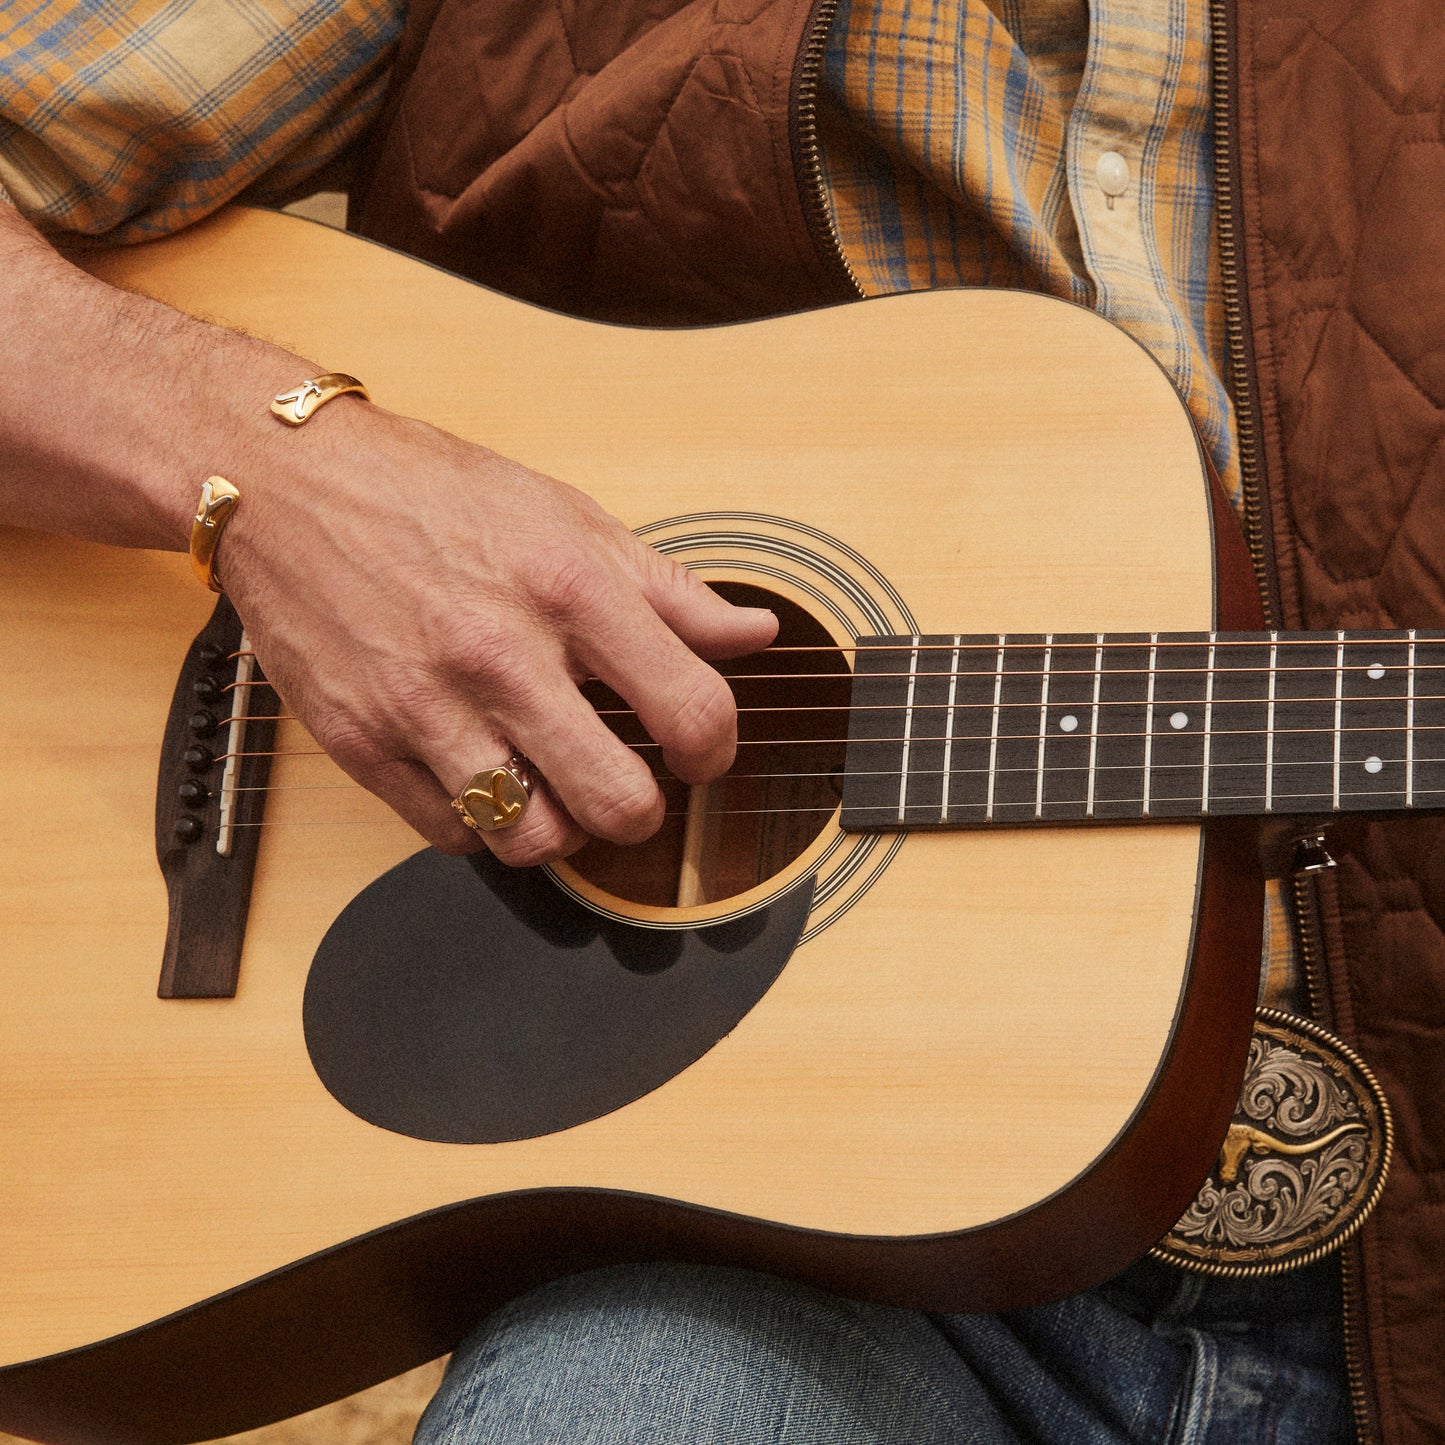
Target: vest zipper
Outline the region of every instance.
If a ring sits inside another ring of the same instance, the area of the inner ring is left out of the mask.
[[[1324,943],[1319,894],[1321,876],[1336,865],[1323,848],[1323,838],[1310,835],[1302,839],[1290,879],[1290,893],[1312,1016],[1333,1028],[1332,1010],[1325,994],[1322,967]],[[1361,1256],[1358,1238],[1348,1241],[1341,1252],[1342,1324],[1348,1385],[1356,1437],[1360,1445],[1372,1445],[1377,1439],[1370,1389],[1362,1362],[1367,1352],[1367,1326],[1360,1299]],[[1322,856],[1323,863],[1312,861]]]
[[[1258,439],[1257,381],[1248,331],[1247,300],[1239,281],[1234,180],[1236,172],[1233,104],[1236,86],[1235,0],[1209,0],[1211,30],[1215,198],[1226,328],[1228,383],[1234,407],[1237,444],[1239,448],[1245,535],[1259,585],[1267,625],[1279,626],[1280,608]],[[1372,1445],[1376,1439],[1368,1380],[1362,1362],[1368,1353],[1366,1320],[1359,1304],[1361,1264],[1358,1241],[1351,1241],[1341,1254],[1342,1328],[1354,1428],[1359,1445]],[[1314,1016],[1321,1017],[1324,1002],[1323,947],[1316,870],[1300,868],[1292,874],[1290,891],[1294,924]]]
[[[817,126],[818,91],[829,31],[840,0],[814,0],[795,64],[792,84],[793,152],[805,222],[824,265],[860,299],[865,294],[846,256],[826,191]]]
[[[1227,341],[1227,381],[1234,408],[1236,440],[1239,450],[1245,536],[1253,562],[1268,626],[1278,626],[1278,591],[1270,544],[1270,529],[1258,449],[1257,396],[1252,349],[1248,342],[1245,298],[1238,277],[1234,195],[1232,190],[1234,63],[1233,6],[1226,0],[1210,0],[1212,51],[1212,104],[1214,132],[1215,201]]]

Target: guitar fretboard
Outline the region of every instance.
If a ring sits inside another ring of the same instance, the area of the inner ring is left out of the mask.
[[[843,790],[842,824],[851,829],[1067,822],[1445,808],[1445,632],[942,635],[859,639]]]

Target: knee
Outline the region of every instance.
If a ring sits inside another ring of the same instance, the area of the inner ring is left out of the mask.
[[[866,1424],[877,1403],[856,1399],[860,1377],[877,1377],[878,1334],[858,1318],[867,1308],[762,1274],[724,1268],[656,1265],[609,1268],[553,1282],[508,1305],[485,1321],[457,1350],[442,1387],[417,1432],[417,1445],[612,1445],[685,1440],[691,1445],[733,1445],[750,1441],[864,1442],[910,1437],[877,1433]],[[914,1319],[896,1310],[876,1314]]]

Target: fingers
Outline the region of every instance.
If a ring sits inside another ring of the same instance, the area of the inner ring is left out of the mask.
[[[535,778],[527,804],[514,826],[484,835],[465,825],[451,805],[451,799],[461,793],[476,771],[484,771],[488,764],[504,762],[511,750],[493,740],[476,745],[488,755],[463,777],[454,763],[444,775],[453,781],[444,784],[430,768],[409,760],[382,764],[361,780],[431,844],[445,854],[460,856],[488,848],[508,866],[532,866],[569,855],[586,842],[588,835],[562,810],[543,779]]]
[[[651,764],[660,760],[654,746],[644,756],[625,745],[584,698],[572,678],[565,650],[541,636],[516,646],[482,645],[446,678],[374,673],[369,719],[349,726],[339,719],[314,730],[323,746],[351,775],[382,798],[433,845],[448,853],[471,853],[484,844],[507,864],[526,866],[567,855],[593,836],[624,844],[641,843],[660,827],[666,806]],[[665,690],[650,679],[632,691],[662,699],[644,707],[644,721],[686,758],[693,733],[708,740],[692,747],[713,775],[725,769],[733,753],[733,708],[727,684],[683,646],[634,593],[632,631],[640,635],[638,674],[648,679],[646,655],[667,657],[657,672],[675,679]],[[530,760],[537,782],[519,820],[510,827],[479,835],[458,818],[450,803],[477,773],[505,765],[515,748]],[[667,699],[698,680],[716,696],[713,715],[689,721],[684,707],[667,712]],[[721,732],[721,749],[711,740]]]
[[[776,616],[765,608],[737,607],[726,601],[694,573],[638,541],[635,565],[643,595],[665,624],[698,656],[710,659],[723,659],[745,655],[766,647],[776,636],[778,625]]]
[[[505,712],[503,723],[570,816],[586,834],[625,844],[641,843],[660,827],[666,805],[647,759],[619,741],[567,677],[555,689],[540,690],[531,698],[516,701]]]
[[[668,770],[687,783],[700,783],[718,777],[731,766],[737,749],[736,705],[729,685],[715,670],[699,659],[640,597],[621,601],[596,618],[587,632],[581,661],[594,674],[631,704],[649,735],[660,744]]]
[[[729,686],[692,648],[724,652],[748,651],[766,643],[776,632],[776,619],[766,610],[735,608],[668,559],[643,546],[617,523],[608,523],[608,534],[621,551],[611,553],[555,547],[534,553],[528,582],[537,621],[563,643],[567,661],[600,678],[629,702],[652,738],[662,745],[664,763],[681,780],[691,783],[712,780],[730,767],[736,750],[736,710]],[[498,709],[498,715],[529,750],[536,745],[534,728],[545,734],[560,710],[570,719],[574,736],[584,735],[578,698],[563,699],[549,691],[546,703],[527,716]],[[639,817],[640,772],[619,773],[615,755],[605,774],[630,817]],[[579,794],[548,768],[561,798],[582,825],[588,827],[589,789],[584,778]],[[575,775],[577,755],[561,748],[557,764]],[[671,616],[688,634],[682,637],[668,620]],[[599,802],[594,796],[589,805],[593,817]],[[494,688],[489,695],[503,702]]]
[[[557,802],[544,778],[534,777],[528,802],[517,822],[505,829],[479,835],[461,824],[474,840],[479,839],[503,863],[513,867],[529,867],[556,860],[576,851],[587,841],[588,834],[574,822]],[[458,792],[470,781],[469,777],[458,782]],[[457,816],[448,804],[448,811]]]
[[[621,742],[607,727],[560,665],[488,690],[461,690],[423,722],[416,736],[416,752],[442,785],[448,806],[476,772],[503,766],[514,748],[525,754],[537,782],[522,816],[513,826],[484,835],[488,846],[507,863],[541,862],[574,850],[589,835],[620,843],[638,843],[651,836],[661,824],[665,803],[648,762]],[[478,701],[487,698],[486,717],[479,716]]]

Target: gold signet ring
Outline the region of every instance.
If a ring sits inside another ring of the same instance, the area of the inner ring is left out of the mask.
[[[452,806],[465,824],[480,833],[499,831],[513,826],[519,821],[530,799],[531,782],[525,759],[514,753],[506,765],[488,769],[474,775],[459,795],[452,800]]]

